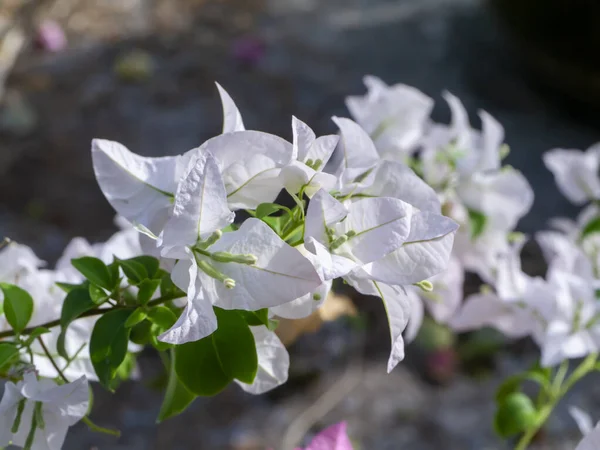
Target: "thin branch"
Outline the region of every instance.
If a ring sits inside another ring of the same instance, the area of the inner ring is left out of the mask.
[[[119,309],[135,309],[136,306],[125,307],[123,306],[116,306],[112,308],[101,308],[89,310],[81,314],[78,318],[82,318],[100,315],[112,310]],[[21,335],[26,335],[30,334],[39,327],[50,328],[60,326],[61,319],[57,319],[35,326],[29,327],[18,333]],[[180,295],[167,295],[151,301],[146,305],[149,307],[156,306],[185,296],[185,293]],[[0,332],[0,339],[15,336],[17,333],[13,330],[7,330],[9,331]]]

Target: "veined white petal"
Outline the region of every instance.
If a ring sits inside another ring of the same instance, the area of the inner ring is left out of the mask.
[[[158,244],[165,247],[186,246],[194,245],[198,240],[206,239],[214,232],[223,228],[233,222],[234,214],[228,209],[225,188],[217,165],[211,154],[205,151],[197,159],[189,172],[181,181],[178,187],[171,217],[166,224]]]
[[[383,257],[401,247],[408,237],[410,232],[413,209],[410,205],[400,200],[388,197],[380,197],[376,198],[368,198],[360,200],[351,204],[346,219],[341,223],[345,232],[352,231],[356,234],[347,241],[340,249],[347,248],[356,260],[365,264]]]
[[[402,288],[390,286],[385,284],[367,280],[357,279],[353,277],[344,278],[359,292],[366,295],[372,295],[380,297],[384,304],[390,328],[391,340],[391,352],[387,368],[389,374],[398,363],[404,359],[404,340],[402,334],[406,328],[409,320],[411,309],[411,305],[406,293]]]
[[[198,279],[198,269],[194,258],[190,260],[180,260],[175,266],[171,276],[175,285],[187,291],[187,304],[177,321],[171,328],[157,338],[161,341],[177,345],[199,340],[212,334],[217,328],[217,319],[210,301],[205,297]]]
[[[283,187],[279,176],[281,168],[289,164],[292,160],[293,148],[292,144],[276,136],[266,133],[255,131],[237,131],[218,136],[207,141],[199,148],[200,152],[210,152],[214,157],[221,172],[227,193],[230,209],[254,209],[261,203],[274,201]]]
[[[402,200],[423,211],[428,211],[439,214],[441,209],[440,203],[437,193],[419,177],[407,165],[393,161],[381,161],[373,171],[372,182],[356,190],[355,193],[359,195],[377,197],[392,197]]]
[[[339,151],[343,153],[340,164],[334,173],[339,175],[342,171],[347,170],[355,171],[357,176],[361,173],[373,167],[378,162],[379,158],[375,145],[367,133],[355,122],[346,118],[334,117],[333,120],[340,129]]]
[[[235,380],[238,385],[246,392],[251,394],[258,395],[265,393],[285,383],[288,379],[289,361],[289,355],[285,347],[274,332],[270,331],[266,326],[254,326],[250,327],[255,340],[258,359],[258,369],[256,377],[252,384],[248,384]]]
[[[92,156],[94,169],[99,186],[109,202],[117,212],[131,222],[136,222],[149,227],[155,214],[161,210],[170,208],[172,198],[179,180],[194,152],[194,150],[183,155],[154,158],[142,157],[131,152],[124,146],[116,142],[94,138],[92,142]]]
[[[218,83],[216,83],[223,107],[223,133],[226,133],[240,131],[244,131],[245,129],[242,117],[234,101],[224,88]]]
[[[307,209],[305,225],[305,232],[304,236],[306,241],[310,236],[323,244],[328,243],[328,238],[326,232],[326,228],[336,224],[348,215],[348,211],[343,205],[324,190],[320,190],[312,198]]]
[[[261,220],[250,218],[243,223],[239,230],[224,234],[210,249],[214,252],[222,251],[236,254],[253,255],[257,257],[257,262],[251,265],[232,262],[222,263],[213,261],[212,265],[218,270],[235,281],[235,288],[227,289],[223,283],[212,278],[202,272],[199,273],[203,289],[207,297],[214,305],[227,309],[255,310],[282,305],[315,290],[322,282],[312,263],[297,250],[286,243]]]

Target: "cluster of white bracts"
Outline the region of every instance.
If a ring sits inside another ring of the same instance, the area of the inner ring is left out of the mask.
[[[392,369],[404,355],[403,331],[407,324],[411,307],[404,288],[441,273],[447,265],[457,224],[443,215],[436,193],[403,163],[380,158],[374,143],[365,130],[350,119],[334,118],[341,136],[316,137],[310,127],[296,118],[292,119],[293,143],[267,133],[245,130],[240,114],[228,94],[219,86],[224,109],[224,128],[222,134],[179,156],[148,158],[138,156],[116,142],[95,139],[92,150],[95,172],[101,189],[116,211],[144,232],[142,245],[146,251],[161,258],[165,266],[172,266],[172,280],[187,294],[187,303],[177,323],[159,339],[178,345],[211,335],[218,325],[212,307],[252,311],[269,307],[272,314],[288,318],[303,318],[320,305],[335,279],[342,277],[362,293],[376,295],[383,299],[389,317],[393,347],[388,369]],[[248,219],[235,231],[221,232],[234,222],[236,210],[255,210],[260,204],[273,202],[284,188],[292,195],[304,194],[310,198],[304,224],[303,245],[292,248],[264,222],[255,218]],[[330,162],[337,145],[339,155]]]

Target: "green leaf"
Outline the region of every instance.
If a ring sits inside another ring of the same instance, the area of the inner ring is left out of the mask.
[[[57,350],[59,355],[68,360],[69,356],[66,351],[65,344],[66,332],[70,323],[87,311],[93,309],[97,306],[92,299],[88,288],[83,287],[79,287],[68,293],[63,303],[60,321],[61,327],[61,331],[57,340]]]
[[[162,305],[159,305],[152,308],[148,313],[148,320],[155,324],[164,330],[171,328],[177,320],[177,315],[167,307]]]
[[[19,352],[17,348],[14,344],[10,343],[0,343],[0,370],[8,366],[13,362],[17,360],[19,356]]]
[[[278,204],[270,203],[262,203],[258,205],[255,211],[256,218],[262,219],[271,215],[279,211],[283,211],[290,215],[291,211],[286,207]]]
[[[499,404],[503,402],[510,395],[516,392],[519,392],[521,383],[523,380],[523,374],[519,374],[508,377],[504,380],[498,388],[495,395],[496,402]]]
[[[238,311],[242,316],[246,322],[250,326],[258,326],[262,325],[269,326],[268,308],[255,311],[250,311],[240,310]]]
[[[473,210],[469,209],[468,212],[471,231],[471,239],[475,239],[481,235],[484,231],[487,224],[487,217],[483,213]]]
[[[161,279],[146,279],[141,282],[138,286],[138,290],[137,299],[140,304],[146,305],[152,297],[161,283]]]
[[[126,277],[130,280],[135,284],[137,284],[144,280],[148,278],[148,273],[144,265],[141,263],[132,259],[127,260],[117,260],[124,273]]]
[[[170,350],[170,357],[169,380],[165,393],[165,395],[158,417],[157,422],[161,422],[182,413],[192,402],[197,397],[187,389],[179,380],[175,371],[175,367],[176,355],[174,350]]]
[[[4,301],[3,305],[4,313],[8,322],[14,330],[18,333],[25,329],[32,316],[34,307],[34,303],[32,298],[28,292],[17,286],[6,283],[0,283],[0,289],[2,289],[4,296]]]
[[[596,217],[587,223],[583,228],[581,232],[580,239],[582,240],[586,238],[588,236],[592,234],[600,232],[600,217]]]
[[[132,261],[143,265],[149,278],[152,279],[156,278],[159,273],[159,262],[156,258],[149,256],[145,255],[141,255],[133,258],[128,259],[127,261]]]
[[[60,288],[67,294],[74,289],[81,287],[82,287],[82,284],[74,284],[59,282],[54,283]]]
[[[111,291],[114,287],[114,281],[111,273],[108,268],[100,259],[92,257],[83,257],[71,260],[73,266],[81,273],[92,283]]]
[[[130,340],[134,343],[140,345],[145,345],[150,342],[152,322],[145,320],[131,328],[130,335]]]
[[[105,302],[109,299],[109,295],[100,287],[94,284],[89,284],[89,295],[92,301],[96,305],[100,305]]]
[[[112,286],[113,286],[112,290],[114,291],[120,287],[120,284],[121,280],[119,267],[118,261],[112,261],[114,262],[107,266],[111,277]]]
[[[109,389],[111,381],[115,378],[117,371],[127,355],[127,349],[130,329],[124,326],[131,314],[131,310],[123,309],[117,309],[108,312],[101,316],[96,323],[92,332],[90,343],[90,354],[92,363],[101,384]]]
[[[280,235],[287,222],[290,217],[284,216],[271,216],[262,218],[263,222],[264,222],[279,235]]]
[[[525,431],[535,424],[537,419],[537,412],[530,398],[521,392],[515,392],[508,395],[499,405],[494,418],[494,429],[499,436],[505,438],[512,436]]]
[[[85,312],[96,307],[96,305],[92,300],[88,289],[81,287],[71,291],[66,297],[63,303],[61,314],[60,323],[62,328],[67,328],[70,323]]]
[[[175,348],[176,358],[175,369],[180,381],[184,384],[189,391],[197,395],[204,396],[214,395],[223,390],[232,380],[237,379],[248,384],[253,383],[258,367],[258,363],[254,338],[244,318],[236,311],[227,311],[215,307],[218,323],[218,329],[211,335],[201,340],[180,345]]]
[[[129,317],[125,324],[125,327],[130,328],[131,328],[143,321],[147,318],[147,314],[145,310],[141,308],[137,308]]]

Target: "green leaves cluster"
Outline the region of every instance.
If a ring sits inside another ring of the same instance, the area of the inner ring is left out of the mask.
[[[133,328],[138,341],[153,344],[162,351],[164,347],[156,340],[156,336],[172,325],[176,321],[175,307],[170,301],[186,295],[174,286],[168,273],[159,268],[159,261],[155,258],[147,256],[140,256],[123,260],[116,258],[109,266],[97,258],[85,257],[71,260],[73,265],[87,280],[79,285],[60,285],[67,293],[61,313],[60,323],[61,329],[57,347],[60,355],[68,361],[73,356],[68,354],[65,348],[65,340],[68,327],[74,320],[87,315],[101,315],[94,327],[90,342],[90,357],[95,370],[102,385],[111,390],[115,389],[119,382],[128,372],[127,367],[132,364],[128,357],[128,347]],[[141,338],[138,326],[147,330]],[[154,305],[150,299],[158,295]],[[148,326],[139,324],[148,321]],[[163,319],[166,313],[169,319]]]
[[[163,354],[167,366],[168,380],[164,401],[157,420],[162,421],[180,413],[198,396],[211,396],[220,392],[235,379],[248,384],[254,381],[258,368],[256,347],[250,326],[265,325],[272,329],[277,325],[269,319],[267,310],[251,311],[232,311],[215,308],[219,328],[210,336],[198,341],[176,346],[159,341],[158,337],[174,325],[181,310],[171,300],[186,296],[172,282],[169,274],[160,269],[158,259],[146,256],[123,260],[117,259],[108,266],[98,259],[86,257],[73,260],[73,265],[86,277],[86,281],[79,285],[60,284],[67,294],[63,307],[60,322],[59,352],[65,359],[70,360],[64,345],[67,328],[74,320],[87,315],[101,314],[95,325],[91,336],[90,351],[91,361],[102,385],[112,392],[127,375],[132,363],[132,354],[128,352],[129,342],[141,345],[151,345]],[[262,218],[268,218],[271,213],[281,210],[264,206],[257,209]],[[0,364],[3,351],[0,347]]]
[[[304,216],[305,202],[302,198],[302,192],[299,197],[292,197],[297,206],[291,208],[275,203],[262,203],[253,211],[248,211],[249,214],[263,221],[284,240],[293,246],[297,245],[303,242],[304,226]]]

